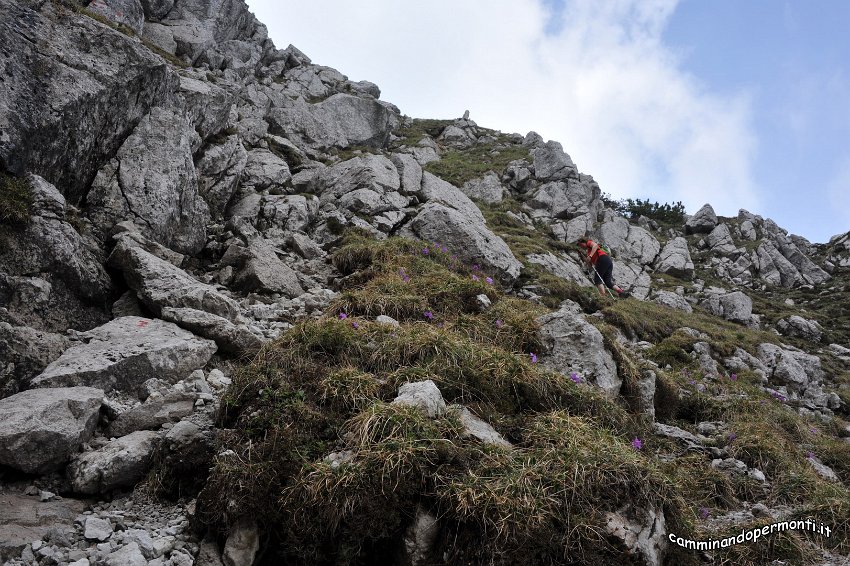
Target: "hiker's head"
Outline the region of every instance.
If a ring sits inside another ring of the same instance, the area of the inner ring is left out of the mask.
[[[588,247],[588,243],[589,239],[588,237],[582,237],[577,241],[577,245],[580,247]]]

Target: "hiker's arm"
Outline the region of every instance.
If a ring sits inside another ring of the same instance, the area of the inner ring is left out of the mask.
[[[588,253],[588,260],[589,262],[591,257],[592,258],[599,248],[598,243],[594,242]]]

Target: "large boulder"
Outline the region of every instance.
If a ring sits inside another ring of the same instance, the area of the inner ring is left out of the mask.
[[[494,204],[502,201],[508,193],[508,192],[502,185],[498,175],[490,170],[484,177],[472,180],[467,182],[460,188],[462,192],[472,199],[478,200],[486,204]]]
[[[707,243],[711,251],[717,254],[729,254],[734,253],[737,249],[732,238],[728,225],[724,223],[720,223],[710,232],[706,238]]]
[[[685,230],[687,234],[704,233],[710,233],[718,223],[717,217],[713,209],[710,204],[705,204],[699,211],[688,219],[685,224]]]
[[[196,400],[196,394],[177,391],[172,391],[162,395],[152,395],[142,404],[131,408],[121,413],[111,422],[107,431],[108,435],[112,437],[121,437],[140,430],[156,430],[163,424],[171,422],[175,423],[188,416],[194,412],[194,404]]]
[[[467,216],[456,210],[436,202],[430,202],[422,206],[415,218],[405,228],[405,233],[425,241],[441,243],[465,262],[480,264],[483,269],[493,271],[505,284],[514,281],[519,275],[522,265],[514,256],[505,242],[487,228],[485,224]]]
[[[153,452],[157,445],[158,433],[154,431],[138,431],[112,441],[99,449],[78,455],[69,465],[67,470],[73,492],[92,495],[107,492],[117,488],[133,486],[142,479],[150,467]]]
[[[532,217],[539,218],[572,218],[594,210],[601,192],[597,184],[590,176],[582,175],[578,177],[571,177],[565,180],[551,181],[540,186],[526,203],[525,208]]]
[[[581,286],[592,286],[592,283],[587,273],[576,262],[572,260],[566,255],[559,257],[551,253],[544,254],[531,254],[527,256],[527,262],[538,265],[546,271],[560,278],[571,281]]]
[[[62,335],[36,330],[32,328],[23,326],[14,326],[4,322],[0,322],[0,356],[5,367],[0,367],[0,399],[18,392],[21,388],[25,389],[30,379],[41,372],[48,364],[58,358],[69,346],[69,340]]]
[[[258,190],[271,189],[282,189],[292,178],[287,162],[268,149],[257,148],[247,152],[247,161],[243,172],[242,185]]]
[[[485,223],[484,217],[480,210],[460,189],[429,172],[423,172],[421,190],[418,194],[424,202],[437,202],[453,209],[461,213],[465,216],[480,223]]]
[[[105,233],[120,220],[133,220],[146,236],[181,253],[196,254],[206,245],[206,226],[210,219],[209,207],[199,194],[192,147],[197,135],[185,116],[172,109],[157,107],[142,119],[134,131],[124,142],[113,160],[98,172],[87,199],[91,216],[98,228]]]
[[[5,490],[0,496],[0,531],[3,535],[0,539],[0,559],[5,565],[21,557],[21,552],[25,547],[29,548],[33,541],[51,538],[49,534],[67,529],[73,523],[75,518],[83,513],[90,504],[86,501],[65,497],[42,502],[39,498],[11,492],[13,490]]]
[[[793,392],[802,393],[811,386],[818,384],[822,380],[823,374],[820,360],[817,356],[767,343],[763,343],[758,346],[757,356],[767,369],[769,380],[773,383],[786,386]]]
[[[104,394],[103,390],[90,387],[70,387],[66,388],[36,389],[22,392],[0,401],[0,464],[31,474],[41,474],[55,470],[65,464],[81,445],[90,439],[98,421]]]
[[[290,101],[286,107],[273,109],[268,116],[271,132],[293,140],[300,146],[323,148],[337,147],[346,148],[352,145],[361,145],[379,148],[385,146],[389,140],[390,134],[399,124],[399,111],[392,106],[370,98],[365,98],[339,93],[315,104],[310,104],[302,100]]]
[[[707,311],[716,316],[720,316],[728,320],[745,324],[750,323],[752,316],[752,300],[744,293],[740,291],[726,292],[725,290],[716,288],[711,288],[706,291],[707,297],[700,302],[700,305],[704,307]]]
[[[533,161],[534,174],[537,179],[544,182],[562,180],[577,176],[577,168],[570,157],[564,152],[560,143],[554,141],[550,141],[529,151]]]
[[[137,246],[136,242],[127,237],[120,237],[108,260],[111,266],[121,270],[128,285],[145,305],[158,315],[165,307],[180,308],[191,308],[208,312],[234,321],[239,316],[239,307],[237,303],[211,286],[200,282],[181,269],[159,258]]]
[[[777,328],[783,335],[799,337],[814,342],[820,342],[823,332],[823,328],[817,321],[804,318],[798,315],[793,315],[785,319],[780,319],[777,323]]]
[[[167,307],[162,309],[160,316],[165,320],[172,322],[185,329],[198,335],[215,341],[220,350],[226,352],[237,355],[256,352],[264,344],[263,340],[253,333],[243,324],[235,324],[225,318],[200,310],[188,308],[173,308]]]
[[[589,382],[600,388],[608,397],[613,398],[618,395],[622,382],[618,375],[616,365],[610,353],[606,350],[602,334],[597,328],[585,320],[578,305],[571,301],[566,301],[560,310],[538,318],[540,339],[545,349],[540,359],[543,365],[565,375],[576,372]]]
[[[690,255],[687,240],[682,237],[676,237],[669,241],[661,251],[656,262],[656,272],[665,273],[684,279],[692,279],[694,272],[694,265]]]
[[[238,185],[247,162],[247,153],[241,141],[237,135],[231,135],[220,144],[209,144],[197,164],[199,193],[206,202],[213,217],[220,218],[224,213]]]
[[[166,102],[177,87],[178,79],[164,61],[141,43],[86,16],[62,7],[61,3],[24,3],[13,0],[0,0],[0,43],[5,47],[0,54],[0,67],[6,70],[0,87],[0,164],[12,173],[34,172],[55,184],[72,204],[80,203],[98,170],[112,157],[136,125],[153,107]],[[39,38],[32,42],[21,38]]]
[[[610,247],[619,259],[625,259],[643,265],[647,265],[653,262],[658,255],[661,247],[658,241],[647,231],[639,226],[632,225],[625,217],[609,215],[597,230],[597,239]]]
[[[216,350],[215,342],[198,337],[171,323],[155,319],[129,316],[116,319],[102,326],[79,335],[84,341],[68,349],[31,382],[37,387],[50,387],[83,385],[96,386],[108,391],[115,389],[131,393],[137,393],[141,384],[153,377],[174,382],[186,376],[194,370],[204,366]]]
[[[756,257],[756,265],[758,273],[758,277],[769,284],[789,288],[803,283],[805,280],[795,266],[786,258],[782,254],[772,241],[766,240],[760,244],[755,253]]]

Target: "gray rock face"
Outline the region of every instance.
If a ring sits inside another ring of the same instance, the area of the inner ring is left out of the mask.
[[[698,212],[688,219],[685,225],[685,230],[687,234],[702,233],[708,233],[712,231],[718,222],[717,216],[710,204],[705,204]]]
[[[504,448],[512,448],[512,445],[501,436],[490,424],[474,415],[471,411],[465,407],[455,405],[449,408],[453,412],[455,412],[463,425],[465,430],[465,434],[475,438],[486,444],[490,444]]]
[[[122,317],[80,335],[85,342],[71,347],[45,369],[43,373],[33,380],[33,385],[39,387],[54,387],[68,385],[95,385],[107,391],[115,389],[135,394],[143,382],[152,377],[173,381],[183,378],[194,370],[204,366],[216,350],[215,344],[211,341],[199,338],[169,322],[138,317]]]
[[[142,34],[144,23],[144,12],[139,0],[98,0],[88,5],[88,9],[112,22],[129,27],[132,31],[138,35]]]
[[[689,313],[693,312],[693,309],[684,297],[672,292],[662,290],[657,292],[653,299],[655,303],[671,308]]]
[[[823,374],[819,357],[813,355],[782,348],[773,344],[765,343],[758,346],[758,357],[767,369],[768,377],[771,382],[787,386],[791,391],[802,393],[811,386],[820,382]]]
[[[287,237],[297,232],[305,232],[318,219],[320,202],[317,197],[309,195],[266,195],[260,198],[256,224],[257,228],[269,237]]]
[[[173,308],[167,307],[162,309],[161,314],[162,319],[173,323],[195,334],[215,341],[220,350],[226,352],[237,355],[256,352],[263,345],[263,340],[254,334],[244,325],[235,324],[225,318],[200,310],[185,308]]]
[[[446,405],[444,400],[440,391],[432,380],[427,380],[420,382],[406,383],[399,388],[398,396],[393,400],[392,404],[406,405],[418,408],[430,418],[436,418],[442,416],[446,411]]]
[[[581,286],[592,286],[592,283],[583,269],[573,261],[565,257],[559,257],[550,253],[545,254],[531,254],[527,256],[527,260],[531,263],[539,265],[545,270],[554,275],[563,279],[569,280],[574,282]]]
[[[225,566],[251,566],[259,549],[259,535],[257,525],[253,520],[247,519],[242,519],[231,530],[227,538],[222,556]]]
[[[0,497],[0,532],[4,533],[0,541],[0,560],[11,561],[22,556],[22,551],[31,550],[33,541],[49,540],[52,533],[64,531],[87,507],[88,503],[68,497],[43,501],[36,497],[12,493],[8,489]]]
[[[141,0],[141,4],[144,12],[145,18],[151,20],[156,21],[160,20],[167,15],[174,5],[174,0]]]
[[[716,226],[709,234],[706,239],[711,251],[718,254],[729,254],[735,252],[737,249],[732,238],[728,225],[721,223]]]
[[[138,122],[155,106],[165,101],[176,87],[177,79],[161,58],[155,55],[143,45],[89,18],[58,7],[54,3],[40,4],[38,11],[30,5],[10,0],[1,0],[0,11],[4,16],[0,29],[0,44],[7,46],[0,55],[0,67],[6,69],[6,78],[0,86],[0,160],[8,170],[17,173],[32,171],[53,182],[74,205],[79,202],[97,172],[113,155]],[[21,38],[39,38],[37,44]]]
[[[149,115],[145,116],[119,149],[116,158],[99,171],[88,197],[92,218],[105,233],[119,220],[133,220],[145,235],[166,246],[182,253],[194,254],[200,251],[206,243],[206,225],[210,219],[209,208],[198,193],[197,177],[192,155],[193,140],[197,135],[184,116],[171,109],[154,108]]]
[[[546,142],[546,144],[531,150],[530,154],[533,160],[534,173],[536,178],[541,181],[547,181],[564,180],[568,178],[577,176],[577,169],[571,158],[564,152],[560,143],[553,141]]]
[[[726,319],[732,321],[746,324],[750,322],[752,315],[752,301],[747,295],[740,291],[726,293],[722,292],[711,294],[699,304],[711,313],[717,316],[721,316]]]
[[[275,154],[267,149],[254,149],[247,153],[247,162],[243,173],[242,184],[260,190],[271,188],[280,188],[287,184],[292,177],[287,163]]]
[[[119,414],[109,427],[107,431],[109,436],[116,437],[121,437],[137,431],[158,429],[161,425],[170,422],[178,422],[184,417],[191,415],[194,410],[195,395],[190,393],[171,392],[165,395],[153,395],[147,399],[145,403],[132,408]]]
[[[270,129],[273,133],[291,139],[301,146],[324,148],[335,146],[345,148],[351,145],[362,145],[374,147],[384,147],[388,141],[390,133],[399,124],[399,114],[397,110],[370,98],[361,98],[345,94],[336,94],[321,102],[312,105],[302,101],[293,101],[288,107],[275,109],[269,115]]]
[[[461,187],[461,191],[470,198],[481,201],[488,204],[494,204],[502,201],[506,194],[506,190],[501,184],[499,176],[492,172],[488,172],[484,177],[467,182]]]
[[[540,326],[540,337],[545,349],[545,355],[541,357],[541,362],[546,366],[565,375],[575,372],[600,388],[608,397],[613,398],[618,395],[622,382],[617,373],[617,367],[609,352],[605,349],[603,337],[599,330],[584,319],[579,306],[568,300],[560,310],[543,316],[537,319]]]
[[[598,230],[598,240],[608,245],[615,252],[618,259],[622,258],[643,265],[648,265],[657,257],[661,246],[656,239],[644,229],[638,226],[631,225],[628,220],[620,216],[608,217]]]
[[[589,212],[600,193],[599,186],[588,176],[583,175],[579,177],[545,183],[533,194],[531,199],[526,203],[526,208],[533,217],[570,218]]]
[[[68,475],[74,492],[84,494],[93,494],[104,493],[117,488],[133,486],[144,477],[150,466],[152,454],[158,439],[158,433],[154,431],[138,431],[110,442],[102,448],[76,456],[68,467]]]
[[[252,240],[247,250],[249,257],[237,274],[234,283],[234,288],[247,292],[281,293],[290,298],[297,297],[304,292],[299,282],[295,271],[280,260],[269,242],[261,238]]]
[[[661,566],[666,553],[668,542],[666,531],[665,517],[663,511],[652,508],[641,511],[639,518],[634,510],[627,507],[622,509],[615,513],[606,513],[606,531],[611,535],[622,541],[628,555],[639,557],[642,562],[649,566]]]
[[[684,237],[676,237],[668,242],[661,251],[656,263],[656,270],[661,273],[666,273],[679,278],[690,279],[693,277],[694,269],[694,265],[689,252],[687,241]]]
[[[29,390],[0,400],[0,464],[28,473],[44,473],[60,468],[82,444],[90,439],[98,420],[104,391],[89,387],[62,388]]]
[[[4,322],[0,322],[0,350],[4,364],[10,364],[5,368],[0,368],[0,398],[6,397],[15,393],[34,376],[38,374],[51,362],[58,358],[69,346],[68,339],[61,335],[36,330],[28,327],[14,326]]]
[[[421,190],[419,194],[424,201],[429,202],[436,202],[445,205],[459,212],[471,220],[476,222],[485,223],[484,218],[478,207],[459,189],[429,172],[424,172],[423,174]]]
[[[430,563],[440,531],[437,517],[432,513],[418,506],[413,522],[408,529],[404,538],[404,550],[403,565],[408,566],[423,566]]]
[[[630,262],[625,260],[616,260],[614,264],[614,277],[616,284],[628,292],[634,297],[641,300],[645,299],[649,293],[651,282],[650,275],[639,264]]]
[[[504,240],[494,234],[482,223],[475,222],[458,211],[438,203],[432,202],[422,206],[418,214],[406,227],[411,234],[427,242],[438,242],[445,245],[450,251],[466,262],[480,264],[483,269],[495,271],[503,282],[511,282],[518,277],[522,265],[513,255]]]
[[[770,240],[764,242],[756,249],[756,259],[758,274],[759,278],[770,284],[789,288],[800,284],[804,282],[803,277],[793,264],[785,258],[779,250]]]
[[[110,265],[121,270],[128,285],[145,305],[156,313],[160,313],[164,307],[181,308],[191,308],[205,311],[234,321],[239,314],[238,304],[209,285],[199,282],[184,271],[136,246],[128,238],[120,238],[108,260]]]
[[[822,326],[817,321],[806,319],[797,315],[793,315],[785,319],[778,320],[777,328],[783,335],[800,337],[813,342],[820,342],[823,330]]]
[[[220,218],[224,213],[235,191],[247,162],[247,153],[237,135],[231,135],[221,145],[211,145],[207,147],[197,165],[198,175],[198,191],[207,204],[213,217]]]

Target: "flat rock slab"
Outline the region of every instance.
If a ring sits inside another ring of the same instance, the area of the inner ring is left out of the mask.
[[[142,479],[150,467],[152,454],[158,442],[158,433],[154,431],[138,431],[112,441],[98,450],[79,455],[68,467],[68,476],[75,493],[92,494],[103,493],[121,487],[130,487]]]
[[[99,412],[104,394],[103,390],[87,387],[72,387],[29,390],[0,400],[0,464],[28,473],[45,473],[61,467],[82,444],[90,439],[99,418]]]
[[[74,519],[84,511],[88,503],[80,500],[65,498],[56,501],[42,502],[36,497],[14,494],[2,493],[0,499],[0,562],[19,556],[24,546],[45,537],[50,530],[57,528],[64,532],[74,531]]]
[[[102,326],[81,334],[86,343],[71,347],[47,367],[44,372],[33,380],[34,387],[49,387],[83,385],[97,386],[106,391],[119,390],[134,394],[147,379],[155,377],[165,381],[174,382],[186,376],[194,370],[204,366],[217,349],[213,341],[198,337],[174,324],[159,320],[133,316],[117,318]]]

